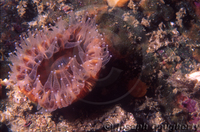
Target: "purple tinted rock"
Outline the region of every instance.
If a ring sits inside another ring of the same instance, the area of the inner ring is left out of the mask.
[[[189,99],[187,100],[182,103],[185,108],[186,106],[186,108],[190,113],[196,111],[196,104],[197,102],[195,100]]]

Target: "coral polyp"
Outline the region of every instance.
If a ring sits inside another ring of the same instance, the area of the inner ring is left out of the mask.
[[[95,82],[94,80],[98,77],[98,72],[100,71],[101,67],[105,65],[110,59],[108,48],[104,40],[103,35],[99,33],[96,27],[94,18],[86,16],[82,18],[76,18],[72,13],[68,23],[60,18],[59,19],[55,26],[51,26],[50,29],[45,29],[41,31],[37,31],[37,30],[33,32],[29,31],[27,37],[21,37],[21,44],[16,47],[16,51],[10,54],[9,60],[12,62],[11,69],[10,80],[16,83],[15,85],[19,87],[20,91],[27,96],[30,100],[38,103],[38,108],[43,107],[46,111],[50,112],[60,108],[66,107],[75,101],[79,98],[84,97],[92,88]]]

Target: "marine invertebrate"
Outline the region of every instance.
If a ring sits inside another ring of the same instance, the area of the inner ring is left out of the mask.
[[[148,86],[143,82],[139,79],[137,78],[135,78],[131,80],[128,82],[128,85],[127,90],[129,90],[130,94],[135,97],[142,97],[146,94]]]
[[[108,5],[111,7],[121,7],[125,6],[125,4],[130,0],[107,0]]]
[[[88,16],[80,17],[76,17],[72,13],[68,23],[63,20],[59,19],[55,26],[51,26],[50,30],[46,29],[42,31],[35,31],[34,33],[28,32],[28,37],[21,37],[21,43],[16,49],[16,53],[11,53],[9,59],[13,63],[10,66],[12,72],[10,75],[10,80],[15,82],[15,85],[19,87],[20,91],[23,93],[31,100],[38,103],[38,108],[43,107],[47,111],[51,112],[59,108],[65,107],[71,104],[71,103],[84,96],[90,91],[93,85],[94,80],[97,76],[102,66],[104,66],[110,59],[108,48],[104,40],[103,35],[99,33],[96,27],[94,18]]]

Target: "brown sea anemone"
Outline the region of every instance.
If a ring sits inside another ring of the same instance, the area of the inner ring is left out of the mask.
[[[91,17],[86,16],[81,18],[71,14],[69,20],[69,24],[64,20],[59,19],[55,26],[52,26],[48,29],[41,31],[28,32],[27,37],[21,37],[21,44],[16,47],[16,51],[10,54],[9,60],[12,62],[11,69],[10,78],[20,90],[23,93],[31,100],[38,103],[38,108],[43,107],[45,111],[51,112],[59,108],[66,107],[79,98],[84,97],[92,89],[93,83],[99,72],[102,66],[104,66],[110,59],[108,48],[105,42],[102,34],[98,33],[95,23],[95,19]]]

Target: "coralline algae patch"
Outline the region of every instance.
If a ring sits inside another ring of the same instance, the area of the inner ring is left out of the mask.
[[[89,17],[85,16],[82,20],[78,19],[75,19],[74,15],[71,14],[70,21],[68,25],[64,20],[58,20],[55,26],[51,26],[50,30],[46,29],[42,31],[28,32],[28,36],[26,37],[21,36],[21,44],[16,47],[16,51],[10,54],[9,60],[13,63],[10,65],[11,71],[9,80],[15,82],[15,86],[19,87],[20,91],[23,93],[31,100],[38,103],[38,108],[42,107],[45,108],[45,111],[53,111],[59,108],[66,107],[79,98],[84,97],[92,88],[94,84],[94,79],[98,78],[98,72],[100,71],[101,67],[105,65],[110,59],[108,48],[103,38],[102,34],[99,34],[94,22],[94,18]]]

